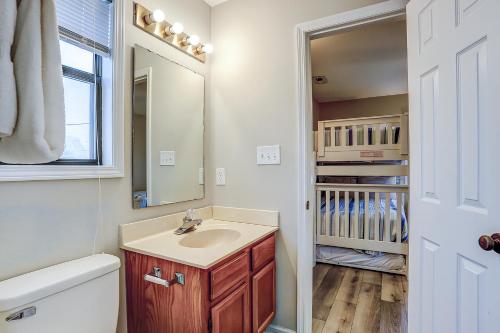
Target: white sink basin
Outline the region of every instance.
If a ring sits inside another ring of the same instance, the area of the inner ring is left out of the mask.
[[[219,246],[227,244],[236,240],[242,235],[239,231],[230,229],[208,229],[210,230],[194,231],[185,236],[179,243],[182,246],[190,248],[210,248]]]
[[[197,226],[195,230],[182,235],[178,235],[174,233],[177,227],[172,226],[167,230],[163,227],[162,231],[147,235],[128,242],[121,245],[123,249],[179,263],[204,269],[209,268],[224,259],[248,246],[248,245],[277,231],[277,227],[255,224],[232,222],[210,219],[205,219],[201,225]],[[140,233],[141,231],[136,229],[130,231]],[[128,226],[128,228],[137,228],[137,224],[134,226]],[[147,224],[145,229],[150,228]]]

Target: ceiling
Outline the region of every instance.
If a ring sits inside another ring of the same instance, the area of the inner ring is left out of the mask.
[[[206,3],[213,7],[228,0],[204,0]]]
[[[313,75],[323,75],[327,77],[328,83],[320,85],[313,83],[313,97],[319,102],[346,100],[407,93],[406,24],[405,20],[399,20],[366,25],[349,31],[316,39],[311,41],[311,58]]]

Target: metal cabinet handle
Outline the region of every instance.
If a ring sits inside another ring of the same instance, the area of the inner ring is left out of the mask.
[[[500,233],[495,233],[490,236],[486,235],[482,235],[479,239],[478,241],[479,245],[482,249],[486,251],[490,251],[492,250],[500,254]]]
[[[157,284],[162,285],[165,287],[169,287],[176,284],[184,285],[185,283],[185,279],[184,274],[176,272],[174,278],[170,280],[162,279],[161,277],[162,273],[160,268],[158,267],[153,267],[153,271],[149,274],[145,274],[144,276],[144,280],[153,283]]]

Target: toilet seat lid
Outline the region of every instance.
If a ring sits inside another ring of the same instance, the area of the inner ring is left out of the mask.
[[[120,259],[115,256],[107,254],[98,254],[66,262],[22,275],[0,282],[0,313],[11,310],[38,300],[107,274],[114,271],[118,270],[120,266]]]

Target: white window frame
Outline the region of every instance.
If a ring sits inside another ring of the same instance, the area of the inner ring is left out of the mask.
[[[124,61],[124,8],[123,1],[114,1],[114,16],[112,60],[112,102],[111,111],[109,115],[109,124],[103,130],[103,154],[104,155],[103,165],[0,165],[0,181],[56,180],[65,179],[108,178],[124,177]],[[104,142],[108,136],[108,145]],[[103,119],[107,116],[103,115]]]

